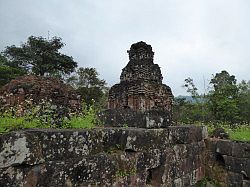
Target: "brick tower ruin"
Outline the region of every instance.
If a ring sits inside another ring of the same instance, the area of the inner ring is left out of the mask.
[[[164,127],[172,125],[172,102],[173,96],[170,87],[162,83],[162,74],[159,66],[153,62],[154,53],[151,46],[142,41],[132,45],[129,51],[127,51],[129,55],[129,61],[125,68],[123,68],[120,78],[120,83],[112,86],[109,92],[108,103],[108,109],[105,113],[105,125],[110,126],[128,126],[148,128]]]

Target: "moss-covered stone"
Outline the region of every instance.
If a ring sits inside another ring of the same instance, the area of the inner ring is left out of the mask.
[[[202,164],[201,160],[204,150],[205,144],[202,138],[202,130],[197,127],[180,127],[182,126],[160,129],[119,128],[97,128],[89,130],[73,130],[33,129],[6,134],[1,136],[0,159],[0,184],[4,184],[8,186],[85,186],[89,185],[108,186],[141,186],[150,185],[157,186],[161,185],[172,186],[178,186],[178,184],[185,184],[193,185],[200,179]],[[190,134],[189,138],[186,133]]]

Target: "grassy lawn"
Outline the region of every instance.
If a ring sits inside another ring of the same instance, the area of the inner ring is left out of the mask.
[[[227,133],[228,133],[231,140],[240,141],[250,142],[250,125],[238,125],[237,127],[233,128],[226,124],[219,124],[218,127],[224,128]],[[206,125],[208,128],[208,133],[210,134],[217,128],[214,125],[210,124]]]
[[[5,116],[7,117],[0,117],[0,134],[15,130],[29,128],[39,128],[40,126],[39,122],[38,121],[33,119],[34,120],[27,120],[23,117],[13,118],[14,117],[9,117]]]
[[[35,118],[31,119],[27,119],[23,117],[10,117],[6,116],[4,117],[0,117],[0,134],[9,132],[11,131],[24,129],[31,128],[55,128],[74,129],[83,129],[88,128],[88,129],[92,128],[96,126],[96,118],[94,114],[90,113],[90,114],[83,116],[73,117],[69,120],[64,120],[64,122],[59,126],[61,127],[56,127],[48,123],[44,123]]]
[[[234,129],[232,130],[228,130],[230,138],[230,139],[239,141],[243,141],[250,142],[250,127],[242,126],[244,127]]]

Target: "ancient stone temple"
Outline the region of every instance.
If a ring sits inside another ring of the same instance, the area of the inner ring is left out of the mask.
[[[69,111],[79,113],[81,110],[81,102],[80,97],[76,91],[70,86],[57,79],[48,77],[44,77],[32,75],[25,75],[12,80],[7,84],[0,89],[0,103],[1,109],[10,110],[10,108],[16,108],[20,113],[14,115],[23,115],[26,110],[30,110],[30,108],[40,105],[45,101],[55,106],[56,106],[57,110],[63,112]]]
[[[106,113],[105,124],[112,126],[120,126],[124,125],[138,127],[139,121],[142,125],[140,127],[152,128],[159,127],[165,127],[172,124],[172,102],[173,96],[170,87],[162,83],[162,74],[159,66],[153,62],[154,53],[151,46],[142,41],[132,45],[128,51],[129,57],[129,61],[125,68],[123,68],[120,78],[120,83],[112,86],[109,92],[108,105],[108,110]]]

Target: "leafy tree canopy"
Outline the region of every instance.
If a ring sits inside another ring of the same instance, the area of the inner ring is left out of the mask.
[[[92,104],[94,102],[101,107],[105,106],[105,102],[107,94],[107,89],[105,80],[98,78],[99,74],[96,70],[95,68],[84,68],[80,67],[76,72],[76,74],[70,77],[67,81],[69,83],[79,91],[81,95],[83,100],[87,103],[88,106]]]
[[[195,102],[189,102],[184,100],[184,98],[175,98],[174,107],[174,117],[177,121],[185,123],[194,123],[199,122],[208,123],[213,122],[214,124],[223,123],[230,123],[234,128],[239,124],[250,124],[250,81],[243,80],[238,85],[235,76],[231,75],[225,70],[215,74],[210,81],[210,85],[211,85],[209,93],[199,95],[196,87],[194,83],[192,78],[187,77],[183,86],[187,91],[191,95]]]
[[[55,74],[68,74],[74,71],[77,66],[77,64],[72,57],[66,55],[59,52],[59,51],[65,44],[61,42],[61,38],[53,37],[51,40],[41,37],[30,36],[26,43],[22,44],[21,47],[17,47],[14,45],[6,47],[5,51],[3,52],[5,56],[10,62],[10,66],[23,68],[37,75],[43,76],[47,75],[51,76]]]
[[[9,82],[13,79],[26,73],[21,69],[17,67],[15,67],[9,66],[9,62],[8,61],[5,57],[0,54],[0,88]]]
[[[243,80],[238,86],[239,92],[238,101],[238,105],[240,116],[242,121],[249,124],[250,122],[250,81],[246,82],[248,81]]]
[[[238,89],[236,83],[237,81],[233,75],[232,76],[226,71],[221,71],[220,73],[216,73],[216,75],[211,79],[210,83],[213,87],[214,89],[209,93],[209,97],[211,110],[214,115],[216,120],[226,121],[233,122],[237,120],[238,118],[238,110],[237,103]]]
[[[230,75],[227,71],[224,70],[219,73],[215,73],[217,74],[211,79],[210,84],[212,84],[214,89],[214,92],[217,94],[224,94],[222,95],[227,96],[231,97],[236,96],[238,89],[236,84],[237,80],[236,80],[234,75]]]
[[[80,68],[77,70],[78,78],[79,76],[78,82],[78,86],[80,87],[84,87],[88,88],[93,87],[98,87],[103,88],[106,84],[105,80],[102,80],[98,78],[99,74],[96,70],[95,68]]]

